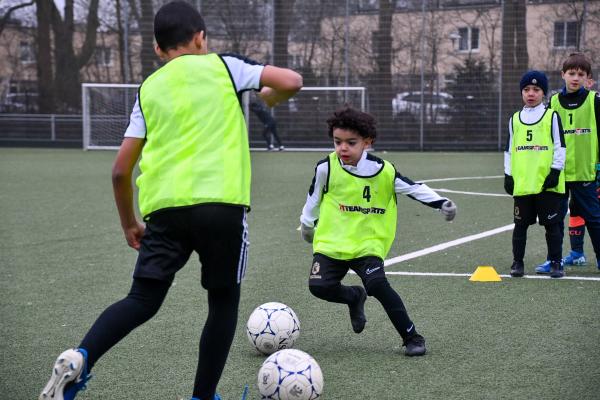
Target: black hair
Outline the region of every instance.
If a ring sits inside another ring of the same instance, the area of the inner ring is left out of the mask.
[[[566,72],[571,69],[579,69],[585,72],[589,75],[591,74],[591,64],[584,54],[580,53],[571,53],[568,57],[564,62],[562,68],[562,73]]]
[[[173,1],[161,7],[156,14],[154,20],[154,33],[156,41],[161,50],[166,51],[174,49],[191,41],[196,33],[203,31],[206,36],[206,29],[204,21],[199,12],[190,4],[184,1]]]
[[[327,120],[328,130],[329,137],[333,137],[333,130],[337,128],[353,131],[360,135],[362,137],[375,139],[377,135],[376,130],[376,122],[373,116],[367,113],[357,110],[347,105],[342,108],[335,111],[332,117]]]

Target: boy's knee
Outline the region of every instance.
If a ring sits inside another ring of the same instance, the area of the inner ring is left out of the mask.
[[[374,296],[378,293],[382,291],[388,290],[388,288],[391,288],[390,284],[386,278],[379,278],[381,279],[376,279],[365,282],[364,281],[364,286],[368,295],[370,296]]]

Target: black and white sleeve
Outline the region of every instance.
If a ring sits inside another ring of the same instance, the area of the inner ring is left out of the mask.
[[[511,153],[513,136],[512,123],[512,117],[511,117],[508,124],[509,134],[507,138],[507,141],[504,153],[504,173],[507,175],[512,175],[511,160]]]
[[[260,90],[260,80],[264,65],[256,61],[246,57],[231,53],[218,54],[226,65],[236,88],[236,92],[239,93],[249,90]]]
[[[406,195],[411,198],[420,202],[423,204],[436,209],[441,209],[443,203],[448,200],[448,199],[439,195],[425,184],[415,182],[396,171],[395,182],[395,192]]]
[[[327,158],[318,162],[316,167],[314,176],[310,186],[300,219],[301,223],[309,227],[314,227],[319,217],[320,209],[320,204],[322,199],[323,193],[327,186],[329,173],[329,163]]]

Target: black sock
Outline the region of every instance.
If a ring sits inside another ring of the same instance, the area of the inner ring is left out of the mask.
[[[208,300],[209,310],[207,319],[204,326],[199,346],[199,358],[194,387],[193,396],[201,399],[213,399],[220,378],[229,353],[230,347],[233,340],[236,328],[240,295],[240,284],[233,287],[208,290]]]
[[[147,279],[134,279],[129,294],[123,299],[113,304],[104,310],[89,330],[79,346],[87,351],[88,355],[87,366],[89,372],[99,358],[134,329],[154,316],[159,309],[170,287],[170,282]]]
[[[408,315],[402,300],[398,293],[391,287],[386,279],[379,279],[369,284],[367,288],[367,293],[375,298],[381,303],[394,326],[403,339],[405,339],[417,333],[416,328]]]
[[[560,262],[562,258],[562,237],[559,226],[558,224],[554,224],[545,226],[546,232],[546,238],[548,253],[548,257],[550,260]]]
[[[513,257],[514,261],[523,262],[525,251],[527,236],[528,225],[519,224],[515,224],[512,237]]]

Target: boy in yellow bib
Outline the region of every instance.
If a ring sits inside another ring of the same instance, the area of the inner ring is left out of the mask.
[[[199,342],[199,352],[192,400],[220,400],[216,391],[236,330],[241,284],[247,266],[248,236],[246,213],[250,205],[250,186],[251,176],[247,129],[239,99],[244,90],[257,90],[261,99],[271,106],[294,95],[302,87],[302,77],[292,70],[263,65],[238,55],[208,54],[205,21],[195,8],[185,1],[173,1],[161,7],[154,18],[155,52],[167,63],[142,82],[124,138],[113,167],[113,189],[123,231],[128,245],[138,251],[131,290],[126,297],[108,307],[97,319],[76,349],[65,350],[57,359],[50,379],[38,400],[72,400],[84,388],[91,369],[100,358],[134,329],[151,319],[159,310],[177,273],[186,263],[194,251],[201,263],[201,286],[207,290],[208,313]],[[139,222],[134,211],[132,174],[139,158],[140,175],[137,179],[140,214],[146,224]],[[135,398],[147,398],[143,393]],[[178,367],[169,365],[168,370]]]
[[[397,212],[396,205],[396,193],[402,193],[433,208],[441,210],[447,221],[454,219],[457,209],[452,201],[440,196],[425,185],[416,183],[398,173],[392,164],[366,152],[376,138],[375,119],[370,115],[347,107],[338,111],[328,120],[329,134],[333,138],[335,151],[318,163],[300,219],[303,239],[313,244],[314,257],[309,279],[309,289],[316,297],[332,302],[348,305],[353,332],[359,333],[364,329],[366,322],[364,307],[367,295],[374,296],[383,306],[406,347],[405,354],[409,356],[420,356],[426,353],[425,339],[418,333],[406,310],[401,298],[389,284],[385,276],[383,260],[387,254],[395,236]],[[340,283],[350,268],[361,278],[364,286],[345,286]]]
[[[591,74],[591,65],[588,59],[582,53],[572,53],[563,63],[561,75],[565,83],[564,89],[551,97],[549,106],[560,115],[563,127],[566,146],[565,181],[565,190],[568,195],[561,204],[560,212],[561,222],[561,240],[564,233],[564,224],[563,220],[568,208],[570,197],[572,214],[583,218],[591,240],[596,256],[596,264],[600,270],[600,205],[597,198],[596,185],[597,166],[600,160],[600,148],[599,144],[600,126],[600,100],[593,91],[584,88]],[[566,261],[583,257],[583,246],[568,255]],[[547,261],[536,268],[536,273],[545,274],[551,272]]]
[[[524,106],[522,110],[515,112],[509,121],[509,135],[504,159],[505,181],[504,185],[506,192],[514,197],[514,218],[515,226],[512,239],[513,255],[513,262],[510,273],[514,277],[522,277],[524,273],[524,257],[528,225],[534,224],[537,218],[546,231],[546,239],[551,270],[550,277],[557,278],[564,276],[562,264],[562,237],[560,231],[560,221],[563,216],[560,212],[560,205],[565,193],[565,180],[563,171],[565,163],[565,144],[560,119],[557,113],[543,105],[543,100],[548,88],[547,76],[539,71],[529,71],[521,77],[520,85]]]

